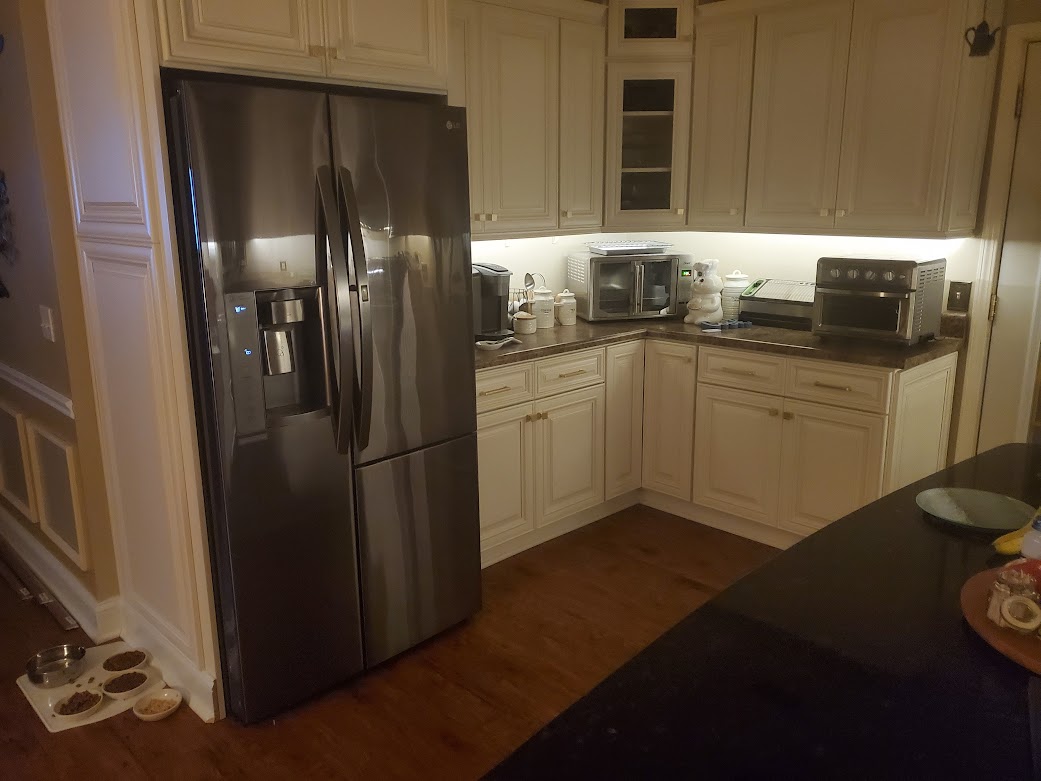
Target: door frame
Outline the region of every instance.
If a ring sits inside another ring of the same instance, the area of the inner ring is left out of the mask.
[[[1018,89],[1024,77],[1027,48],[1032,43],[1041,42],[1041,21],[1010,26],[1003,31],[1005,39],[995,111],[996,116],[990,152],[991,156],[986,189],[980,238],[982,243],[977,274],[970,301],[970,325],[965,354],[965,367],[952,461],[960,461],[977,454],[984,390],[992,330],[992,322],[989,317],[992,296],[996,293],[1010,191],[1018,123],[1015,111]]]

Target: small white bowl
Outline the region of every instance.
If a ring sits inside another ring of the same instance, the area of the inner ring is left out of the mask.
[[[105,695],[115,700],[125,700],[130,699],[140,694],[149,684],[151,679],[148,673],[141,670],[128,670],[115,673],[106,678],[101,687]],[[145,679],[141,684],[133,689],[122,692],[113,692],[106,688],[109,682],[120,676],[136,672],[144,675]]]
[[[99,689],[91,687],[83,690],[78,690],[67,695],[53,704],[52,711],[59,720],[70,721],[86,718],[96,712],[104,704],[104,693]],[[67,700],[75,694],[79,693],[83,691],[98,695],[97,701],[94,705],[87,709],[78,713],[72,714],[63,714],[59,712],[60,706]]]
[[[133,707],[134,714],[143,721],[151,722],[165,719],[177,710],[182,700],[182,696],[180,692],[174,689],[165,688],[142,696]],[[147,704],[157,700],[172,703],[167,709],[158,713],[148,714],[142,711]]]

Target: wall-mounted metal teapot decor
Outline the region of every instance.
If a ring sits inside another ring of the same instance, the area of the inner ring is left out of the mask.
[[[996,42],[996,37],[1002,28],[996,26],[992,31],[985,18],[975,27],[970,27],[966,29],[964,36],[969,46],[969,57],[987,57],[993,49]]]
[[[13,265],[16,255],[13,231],[13,220],[7,186],[4,172],[0,169],[0,259],[9,265]]]

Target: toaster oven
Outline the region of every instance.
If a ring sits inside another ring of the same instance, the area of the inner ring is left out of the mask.
[[[588,321],[618,320],[672,317],[682,312],[691,295],[693,279],[693,258],[687,255],[665,254],[601,255],[588,253],[570,255],[567,262],[567,286],[575,295],[579,317]]]

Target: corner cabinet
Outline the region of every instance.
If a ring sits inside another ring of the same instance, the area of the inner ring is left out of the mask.
[[[697,347],[691,344],[650,340],[645,345],[645,373],[643,419],[644,428],[642,478],[643,487],[687,501],[691,499],[693,446],[695,411],[694,401],[697,372]]]
[[[642,487],[643,413],[645,358],[643,340],[606,347],[605,476],[605,496],[609,499]]]
[[[158,0],[163,66],[256,72],[260,74],[323,77],[366,85],[441,91],[445,90],[447,65],[446,0],[221,0]]]
[[[683,62],[640,63],[612,62],[607,67],[607,114],[608,120],[605,171],[606,206],[605,225],[614,228],[681,227],[686,221],[691,83],[691,63]]]

